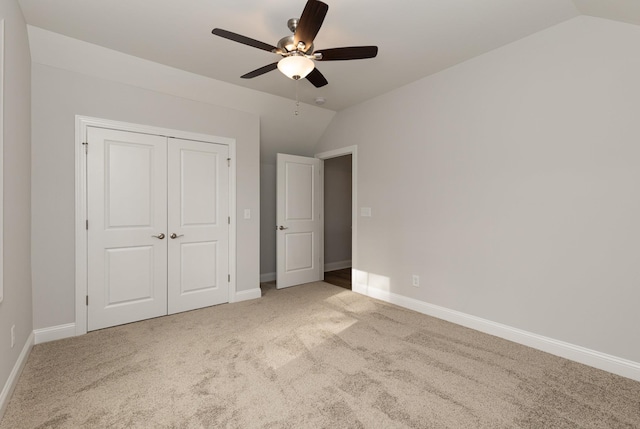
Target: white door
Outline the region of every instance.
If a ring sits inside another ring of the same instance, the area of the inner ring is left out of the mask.
[[[90,149],[87,155],[88,220],[91,224],[88,233],[88,330],[93,330],[166,314],[167,308],[167,238],[166,148],[167,140],[163,137],[90,127],[87,134]]]
[[[321,160],[317,159],[283,154],[277,154],[277,289],[320,280],[323,273],[323,264],[320,244],[322,227],[320,215],[321,211]]]
[[[168,188],[168,295],[168,310],[169,314],[228,302],[228,274],[229,220],[228,187],[229,174],[228,157],[228,146],[175,139],[169,141]]]

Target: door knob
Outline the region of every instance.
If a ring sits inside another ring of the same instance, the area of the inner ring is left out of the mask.
[[[176,235],[176,233],[172,233],[170,236],[171,239],[176,239],[176,238],[184,236],[184,234]]]
[[[287,227],[281,226],[280,225],[278,229],[281,230],[285,230],[289,228]]]
[[[164,233],[160,233],[159,235],[153,235],[151,236],[157,238],[161,240],[165,238],[165,237]]]

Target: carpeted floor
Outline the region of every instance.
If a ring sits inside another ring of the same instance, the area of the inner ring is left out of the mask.
[[[259,300],[224,305],[98,331],[79,337],[35,346],[0,426],[2,428],[259,428],[640,428],[640,383],[388,304],[322,282],[282,290],[267,288]]]

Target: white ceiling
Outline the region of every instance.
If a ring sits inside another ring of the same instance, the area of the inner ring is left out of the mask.
[[[326,109],[339,110],[376,96],[581,14],[597,16],[640,24],[640,0],[400,0],[381,2],[366,0],[325,0],[329,6],[328,14],[314,43],[316,50],[341,46],[378,45],[379,53],[376,59],[316,63],[330,85],[317,89],[305,80],[299,86],[301,101],[311,103],[318,95],[327,98]],[[18,0],[28,24],[125,53],[230,83],[288,98],[295,98],[296,83],[275,71],[251,80],[239,79],[240,75],[278,60],[277,55],[214,36],[210,32],[216,26],[274,45],[290,32],[285,25],[289,18],[300,16],[305,0],[50,0]]]

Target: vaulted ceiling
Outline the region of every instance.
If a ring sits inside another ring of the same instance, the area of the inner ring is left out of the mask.
[[[581,14],[590,15],[640,24],[640,2],[636,0],[398,0],[391,2],[324,0],[330,6],[325,21],[315,40],[316,49],[360,45],[378,45],[379,53],[375,59],[316,63],[330,84],[318,89],[305,80],[300,82],[298,90],[302,101],[312,104],[317,96],[326,98],[325,108],[339,110],[376,96]],[[306,0],[64,0],[19,0],[28,24],[125,53],[226,82],[289,98],[295,98],[296,83],[276,71],[248,80],[239,78],[243,74],[280,59],[274,54],[211,35],[215,26],[274,45],[281,38],[290,34],[286,25],[289,18],[300,16]]]

